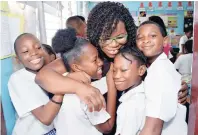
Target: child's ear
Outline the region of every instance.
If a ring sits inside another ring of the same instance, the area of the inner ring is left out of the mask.
[[[142,76],[144,75],[147,69],[146,65],[141,65],[139,68],[139,75]]]
[[[52,61],[56,59],[56,57],[53,53],[51,56],[50,54],[50,61]]]
[[[18,64],[20,63],[20,61],[18,57],[19,56],[15,56],[15,59]]]
[[[71,69],[76,72],[78,71],[82,71],[81,68],[81,66],[75,63],[74,63],[72,64],[71,65]]]
[[[167,35],[165,38],[164,36],[163,43],[164,48],[169,42],[169,37]]]

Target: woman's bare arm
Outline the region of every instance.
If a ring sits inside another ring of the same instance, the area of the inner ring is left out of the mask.
[[[74,89],[69,87],[71,86],[69,84],[66,89],[65,91],[65,85],[70,82],[72,82],[72,80],[67,78],[68,77],[63,77],[62,74],[66,72],[65,66],[64,65],[62,61],[63,60],[59,58],[45,66],[37,73],[35,80],[35,82],[47,91],[54,94],[65,94],[66,92],[75,93]]]
[[[99,91],[99,90],[89,85],[84,84],[69,77],[65,77],[61,75],[66,72],[66,70],[64,64],[61,59],[58,59],[50,63],[44,67],[37,73],[35,81],[39,85],[47,91],[54,94],[66,94],[73,93],[77,94],[79,98],[87,104],[89,108],[91,111],[93,106],[95,110],[100,110],[101,108],[106,106],[105,103],[106,105],[104,98]]]

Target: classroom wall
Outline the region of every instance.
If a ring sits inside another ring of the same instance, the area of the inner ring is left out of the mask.
[[[7,135],[11,135],[13,127],[14,127],[16,119],[15,114],[15,110],[13,106],[9,95],[7,83],[8,83],[9,78],[13,71],[12,58],[5,58],[7,59],[0,60],[1,70],[1,96],[2,104],[4,115],[5,123],[6,125]]]
[[[178,2],[176,1],[172,2],[172,10],[155,10],[158,6],[158,1],[154,1],[153,3],[152,1],[152,6],[153,4],[154,11],[149,11],[146,13],[151,15],[166,14],[176,14],[177,18],[178,18],[177,23],[178,21],[178,28],[174,28],[175,34],[177,35],[181,35],[185,32],[183,32],[184,24],[184,11],[185,9],[186,11],[187,4],[188,6],[188,1],[182,2],[182,5],[184,9],[184,10],[179,11],[181,10],[177,10],[177,8]],[[122,1],[121,3],[122,3],[128,8],[131,13],[134,11],[138,11],[140,6],[140,3],[142,2],[134,1],[126,2]],[[89,11],[98,3],[100,2],[89,2],[88,8],[89,6]],[[143,3],[145,8],[147,8],[148,7],[149,1],[144,1]],[[168,3],[168,1],[163,1],[162,4],[164,6],[162,7],[167,7]],[[192,2],[192,5],[194,5],[194,2]],[[165,9],[167,8],[163,8]]]

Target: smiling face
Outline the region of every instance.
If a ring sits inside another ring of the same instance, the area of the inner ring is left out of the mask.
[[[99,46],[100,45],[103,52],[110,58],[114,58],[116,54],[117,54],[119,50],[127,41],[127,32],[125,26],[126,25],[122,22],[120,20],[117,24],[116,29],[114,30],[109,38],[105,40],[101,39],[99,42]],[[115,40],[112,40],[113,39]]]
[[[75,68],[76,68],[81,71],[83,71],[89,75],[90,75],[92,79],[100,79],[102,76],[102,67],[103,63],[99,57],[98,56],[98,52],[96,48],[91,44],[90,43],[87,45],[83,46],[82,50],[83,52],[81,56],[79,58],[78,62],[77,62],[72,66],[70,67],[76,67],[74,68],[73,69],[75,72],[76,70]]]
[[[162,35],[158,26],[154,24],[145,24],[141,26],[140,26],[137,31],[136,42],[137,46],[144,54],[149,59],[154,59],[163,52],[163,47],[165,39]]]
[[[114,62],[113,77],[115,84],[116,88],[120,91],[123,91],[131,87],[131,86],[135,86],[139,84],[141,80],[141,76],[145,73],[146,69],[146,67],[147,66],[143,65],[140,66],[137,60],[135,60],[132,56],[128,55],[124,55],[127,57],[127,59],[125,58],[120,54],[119,54],[115,56]],[[130,61],[128,60],[132,60]]]
[[[44,52],[42,48],[41,47],[39,40],[34,36],[30,34],[27,34],[20,37],[16,43],[16,51],[17,57],[24,66],[26,68],[30,70],[35,71],[39,70],[43,66],[44,62],[43,55]]]

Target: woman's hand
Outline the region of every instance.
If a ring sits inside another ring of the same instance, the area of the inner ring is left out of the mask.
[[[86,84],[82,85],[82,86],[81,90],[76,90],[76,92],[75,92],[77,95],[81,100],[82,101],[87,105],[90,112],[95,111],[99,111],[103,108],[106,108],[106,104],[105,100],[103,96],[98,89],[94,87],[89,84]]]
[[[178,98],[178,102],[182,104],[185,104],[187,102],[188,88],[187,83],[186,82],[182,82],[182,85],[180,86],[182,86],[180,90],[179,91]]]
[[[80,72],[76,72],[70,73],[66,76],[80,82],[87,84],[90,84],[91,82],[91,77],[87,74],[85,72],[79,71]]]
[[[103,96],[97,88],[93,87],[90,85],[91,81],[91,77],[87,74],[84,72],[72,72],[74,73],[70,73],[66,76],[73,79],[79,82],[84,83],[84,86],[83,84],[80,90],[76,90],[76,93],[77,95],[81,100],[82,101],[86,104],[90,112],[95,111],[99,111],[103,108],[106,108],[106,105],[105,100]]]
[[[103,96],[97,88],[93,87],[90,85],[91,81],[91,79],[89,75],[84,72],[72,72],[74,73],[70,73],[66,76],[77,81],[83,83],[83,85],[82,85],[80,90],[76,90],[76,92],[75,92],[77,95],[81,100],[82,101],[86,104],[90,112],[95,111],[99,111],[103,108],[106,108],[106,105],[105,100]]]

